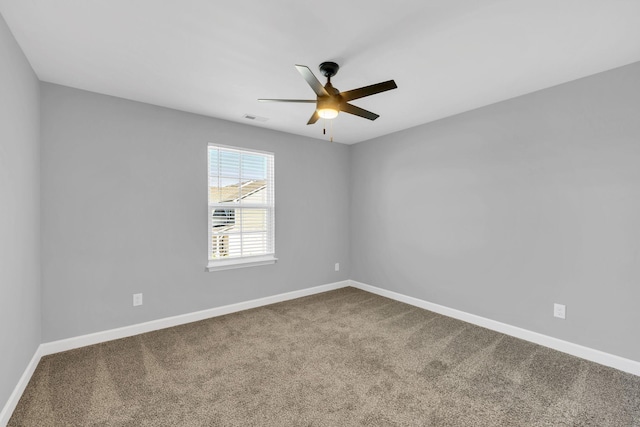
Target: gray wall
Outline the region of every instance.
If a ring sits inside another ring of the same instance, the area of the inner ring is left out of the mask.
[[[40,206],[39,86],[37,78],[9,30],[4,20],[0,15],[0,349],[0,409],[3,407],[40,343],[41,336],[40,307],[41,298],[40,277]]]
[[[351,278],[362,282],[640,361],[640,158],[640,62],[631,65],[366,142],[351,147]],[[567,320],[552,318],[553,302],[567,304]]]
[[[349,147],[153,106],[43,82],[41,86],[43,206],[43,342],[55,340],[335,282],[349,278],[348,183]],[[276,171],[276,254],[280,261],[272,265],[206,273],[207,253],[207,142],[275,152]],[[144,293],[144,306],[132,307],[132,293]],[[334,272],[334,262],[341,262],[341,272]]]

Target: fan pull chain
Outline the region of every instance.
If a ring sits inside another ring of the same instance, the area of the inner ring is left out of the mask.
[[[333,142],[333,120],[331,120],[330,125],[330,142]]]
[[[333,142],[333,120],[330,120],[330,142]],[[326,135],[326,124],[327,120],[325,119],[323,119],[323,135]]]

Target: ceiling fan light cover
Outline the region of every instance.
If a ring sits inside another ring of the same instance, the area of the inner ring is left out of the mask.
[[[337,117],[339,112],[337,109],[331,108],[322,108],[317,110],[319,116],[324,119],[333,119]]]

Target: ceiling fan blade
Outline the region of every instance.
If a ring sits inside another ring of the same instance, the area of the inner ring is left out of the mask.
[[[317,96],[329,96],[329,94],[308,67],[303,65],[294,65],[298,71],[311,87],[313,89]]]
[[[316,123],[320,117],[316,109],[311,117],[308,122],[307,125],[310,125]]]
[[[348,103],[344,103],[340,105],[340,110],[344,112],[348,113],[365,118],[371,120],[376,120],[379,116],[379,115]]]
[[[394,80],[390,80],[388,81],[343,92],[340,94],[344,101],[349,101],[372,95],[397,88],[397,86]]]
[[[310,100],[290,99],[258,99],[259,102],[283,102],[304,103],[315,103],[318,101],[316,100]]]

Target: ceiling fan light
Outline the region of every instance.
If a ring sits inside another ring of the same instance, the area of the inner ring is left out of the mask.
[[[319,116],[324,119],[333,119],[337,117],[339,112],[337,109],[331,108],[322,108],[317,110]]]

